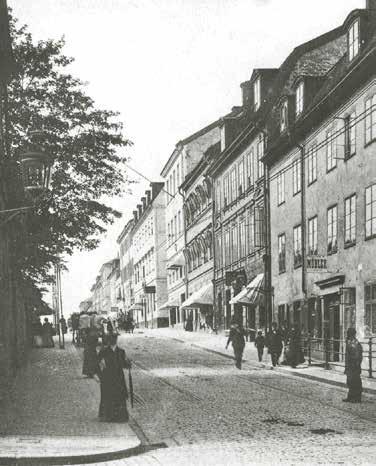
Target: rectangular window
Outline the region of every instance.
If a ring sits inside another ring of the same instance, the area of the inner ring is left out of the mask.
[[[278,257],[279,269],[279,273],[284,273],[286,270],[286,238],[285,234],[282,234],[278,236]]]
[[[285,131],[287,129],[288,125],[288,101],[286,100],[284,100],[281,106],[280,111],[280,129],[281,133]]]
[[[349,61],[353,60],[357,55],[358,55],[360,46],[359,35],[359,20],[357,20],[353,22],[348,31],[348,51]]]
[[[229,194],[229,174],[226,174],[224,178],[224,205],[225,209],[230,203]]]
[[[255,158],[254,151],[252,148],[251,150],[247,155],[247,188],[249,188],[254,185],[255,179]]]
[[[277,180],[277,200],[279,206],[285,202],[285,174],[282,170],[282,172],[278,173]]]
[[[254,211],[251,207],[248,211],[248,249],[250,254],[254,252],[255,250],[255,218]]]
[[[366,226],[365,224],[366,232],[366,238],[368,239],[376,236],[376,183],[366,189],[366,195],[365,193],[366,201],[366,212],[365,216]]]
[[[180,185],[180,165],[178,162],[176,170],[176,181],[177,187],[176,185],[177,191]]]
[[[356,195],[354,194],[345,200],[345,247],[355,244],[356,240]]]
[[[313,182],[317,180],[317,149],[316,144],[309,149],[307,159],[308,182],[308,185],[313,183]]]
[[[178,232],[179,238],[182,233],[182,226],[181,215],[181,211],[178,211]]]
[[[257,146],[257,151],[258,171],[258,179],[263,177],[264,175],[264,164],[262,160],[264,156],[264,145],[265,141],[263,135],[259,135],[259,140]]]
[[[327,250],[328,254],[333,254],[337,252],[338,248],[337,240],[338,228],[338,217],[337,206],[332,206],[327,211]]]
[[[292,166],[293,186],[293,194],[295,195],[301,191],[301,162],[299,159],[294,161]]]
[[[365,143],[367,144],[376,139],[376,93],[374,96],[366,100],[365,128]]]
[[[215,210],[216,212],[220,212],[221,208],[221,179],[217,179],[215,185]]]
[[[254,110],[256,111],[260,108],[261,102],[261,82],[260,78],[257,78],[253,85],[254,95]]]
[[[337,161],[336,159],[337,155],[336,153],[337,151],[337,146],[335,136],[332,130],[329,130],[326,135],[326,151],[327,173],[337,167]]]
[[[265,244],[264,218],[264,209],[261,207],[256,207],[254,208],[255,238],[255,247],[258,249],[263,248]]]
[[[318,246],[317,225],[317,216],[316,216],[308,220],[308,254],[311,255],[317,255],[318,253]]]
[[[176,172],[177,171],[173,170],[172,183],[172,192],[173,190],[172,194],[175,195],[176,191]]]
[[[302,236],[301,225],[294,227],[293,232],[294,257],[294,267],[296,268],[302,265],[302,240],[301,242]]]
[[[230,232],[228,229],[225,233],[225,265],[227,266],[231,264],[231,257],[230,238]]]
[[[238,164],[238,179],[239,177],[238,184],[238,191],[240,197],[245,191],[244,169],[244,158],[242,158],[242,159]]]
[[[239,259],[245,258],[246,256],[246,223],[244,219],[240,224],[239,227]]]
[[[344,120],[345,140],[345,160],[355,155],[356,151],[356,115],[354,111],[352,114],[346,116]]]
[[[297,87],[296,90],[296,117],[300,116],[303,111],[304,105],[304,83],[302,80]]]
[[[366,333],[367,335],[372,334],[376,334],[376,283],[373,283],[365,285],[365,324],[367,328]]]
[[[166,184],[166,188],[167,194],[166,192],[167,200],[167,204],[169,204],[171,197],[170,189],[169,180],[167,180]]]
[[[230,232],[230,237],[232,253],[232,262],[234,262],[238,261],[239,257],[238,256],[238,225],[236,222],[231,229]]]
[[[237,183],[237,179],[236,166],[232,168],[231,175],[231,184],[230,188],[231,192],[231,202],[235,201],[236,200],[238,196]]]

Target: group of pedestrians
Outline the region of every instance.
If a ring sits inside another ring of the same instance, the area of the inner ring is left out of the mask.
[[[293,324],[289,330],[285,322],[281,329],[276,322],[272,322],[271,329],[264,337],[262,330],[258,331],[255,340],[255,345],[257,349],[259,362],[263,362],[264,350],[266,346],[271,358],[271,369],[275,368],[278,364],[283,353],[283,359],[282,364],[289,365],[293,368],[305,362],[304,354],[302,346],[302,337],[298,324]],[[361,368],[363,353],[362,345],[356,338],[356,330],[350,327],[347,332],[345,359],[345,374],[347,378],[348,395],[343,402],[360,403],[362,391]],[[232,343],[235,359],[235,366],[240,370],[242,365],[242,359],[245,346],[245,331],[240,320],[233,318],[231,323],[229,335],[226,346],[226,350],[231,342]]]
[[[39,348],[53,348],[54,346],[53,336],[55,335],[55,331],[53,325],[49,322],[48,318],[44,318],[43,325],[41,322],[39,316],[33,323],[32,329],[33,335],[33,346]]]
[[[264,336],[262,330],[258,331],[255,341],[255,345],[257,349],[259,362],[262,362],[266,346],[271,358],[271,369],[280,364],[280,359],[283,353],[283,364],[287,364],[294,368],[305,361],[302,346],[300,329],[297,324],[292,325],[290,330],[286,325],[279,329],[277,322],[273,322],[270,331]],[[226,350],[231,342],[232,343],[235,359],[235,364],[238,369],[241,369],[241,365],[245,344],[245,331],[240,320],[233,319],[231,323],[229,335],[226,346]]]

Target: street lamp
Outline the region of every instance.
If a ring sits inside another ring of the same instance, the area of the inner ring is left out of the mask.
[[[24,151],[20,154],[19,161],[20,163],[23,188],[28,198],[32,200],[33,205],[25,206],[3,210],[0,210],[0,215],[7,214],[8,216],[0,223],[0,227],[7,223],[17,216],[21,213],[34,208],[37,201],[44,192],[48,191],[50,184],[51,170],[54,160],[52,156],[46,152],[42,148],[45,137],[45,133],[41,131],[33,131],[29,133],[29,140]]]
[[[34,131],[30,133],[30,141],[28,149],[25,152],[21,153],[20,159],[23,183],[24,191],[34,199],[37,196],[48,190],[50,182],[51,169],[53,162],[53,160],[51,156],[43,150],[42,145],[45,134],[41,131]]]

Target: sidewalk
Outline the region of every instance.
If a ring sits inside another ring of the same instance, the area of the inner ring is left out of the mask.
[[[215,335],[204,331],[192,332],[187,332],[181,329],[167,328],[159,328],[161,329],[143,330],[148,335],[152,335],[167,338],[172,338],[190,345],[231,358],[233,358],[233,353],[231,344],[227,350],[225,349],[227,338],[224,334]],[[346,378],[343,373],[337,370],[325,370],[324,368],[316,366],[309,366],[306,362],[294,369],[288,366],[278,366],[275,370],[285,374],[304,378],[341,387],[346,387]],[[267,368],[271,366],[270,358],[265,347],[262,363],[258,362],[257,351],[253,342],[247,342],[245,348],[243,355],[243,360],[247,363]],[[364,392],[376,395],[376,379],[367,378],[364,373],[362,379]]]
[[[137,451],[141,442],[128,424],[100,423],[97,418],[99,402],[99,385],[95,380],[83,378],[81,374],[82,363],[81,350],[77,350],[70,341],[66,342],[65,349],[59,349],[55,340],[56,347],[52,349],[32,349],[28,365],[19,371],[12,388],[0,405],[0,464],[13,465],[74,464],[92,461],[104,461],[129,456]]]

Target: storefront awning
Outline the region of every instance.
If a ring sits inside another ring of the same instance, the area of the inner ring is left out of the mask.
[[[165,310],[173,308],[179,307],[179,304],[177,296],[176,298],[171,298],[165,303],[163,305],[159,307],[159,310]]]
[[[185,261],[183,253],[178,253],[174,258],[169,260],[167,263],[167,269],[170,270],[176,270],[185,266]]]
[[[209,306],[207,305],[213,306],[213,286],[211,282],[201,288],[197,291],[192,294],[187,300],[182,303],[181,307],[182,309],[193,308],[199,308],[202,306]]]
[[[259,295],[260,289],[262,288],[264,280],[264,275],[265,274],[261,273],[254,278],[242,291],[232,298],[229,304],[242,304],[246,305],[255,304]]]
[[[139,302],[141,303],[134,303],[134,304],[130,306],[129,311],[142,311],[144,308],[143,303]]]

